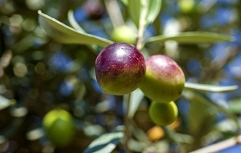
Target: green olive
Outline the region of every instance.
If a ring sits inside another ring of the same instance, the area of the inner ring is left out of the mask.
[[[73,119],[70,113],[62,109],[55,109],[50,111],[44,116],[43,121],[43,125],[47,136],[52,143],[58,147],[64,147],[68,145],[71,141],[73,137],[74,127]]]
[[[162,103],[154,101],[153,101],[150,106],[148,111],[151,119],[155,124],[162,126],[166,126],[172,124],[176,119],[178,115],[178,109],[175,103],[172,101],[168,103]]]

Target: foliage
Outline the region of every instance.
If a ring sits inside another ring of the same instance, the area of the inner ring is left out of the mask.
[[[240,52],[241,45],[240,41],[241,25],[239,20],[241,3],[237,1],[229,1],[221,0],[206,4],[204,0],[188,0],[189,6],[185,11],[183,5],[185,0],[180,1],[142,0],[93,0],[89,1],[65,0],[60,1],[40,0],[13,1],[3,0],[0,4],[0,27],[1,32],[0,50],[2,55],[0,62],[0,152],[87,152],[144,152],[188,152],[220,141],[239,134],[240,130],[240,123],[239,119],[241,110],[240,101],[240,93],[237,89],[240,84]],[[158,127],[153,123],[148,115],[148,111],[151,101],[138,88],[129,95],[119,96],[110,95],[102,91],[97,83],[94,72],[94,65],[96,57],[103,48],[113,43],[111,39],[111,32],[120,25],[128,25],[136,34],[136,46],[146,58],[156,54],[164,54],[175,60],[183,70],[187,81],[181,97],[175,101],[178,107],[178,119],[169,126]],[[74,138],[67,147],[58,147],[51,143],[43,126],[43,116],[55,108],[64,109],[72,115],[74,120]],[[93,18],[93,13],[88,2],[98,10],[104,9],[101,15]],[[232,129],[222,122],[232,123]]]

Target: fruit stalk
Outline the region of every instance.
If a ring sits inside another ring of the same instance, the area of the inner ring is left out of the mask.
[[[106,8],[108,12],[109,16],[113,26],[116,27],[121,26],[119,25],[124,25],[124,19],[123,19],[121,11],[116,0],[105,0],[104,3],[105,1]]]
[[[131,94],[130,92],[127,96],[128,96],[127,101],[127,106],[126,110],[127,109],[125,117],[125,125],[126,129],[125,134],[126,138],[125,139],[125,145],[126,153],[130,153],[130,151],[128,145],[129,142],[131,137],[131,133],[130,129],[131,119],[128,115],[130,110]]]
[[[129,117],[128,116],[130,109],[131,97],[131,93],[129,93],[128,96],[127,104],[127,108],[125,109],[127,109],[125,117],[125,125],[126,129],[125,134],[126,134],[125,145],[126,153],[130,153],[131,151],[129,150],[128,143],[130,141],[131,137],[130,129],[131,123],[131,118]],[[143,37],[145,29],[145,24],[146,23],[142,22],[141,23],[138,30],[138,34],[136,40],[135,46],[138,50],[142,51],[141,50],[143,46]]]

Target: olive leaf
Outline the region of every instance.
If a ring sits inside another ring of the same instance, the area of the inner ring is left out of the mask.
[[[141,26],[146,27],[146,26],[154,21],[158,15],[160,11],[161,7],[162,0],[129,0],[128,2],[122,1],[126,4],[127,4],[130,16],[135,24],[138,28]]]
[[[128,115],[129,118],[133,118],[133,117],[135,114],[144,96],[143,92],[138,88],[131,93],[129,110]],[[129,97],[125,96],[125,101],[129,100],[127,98]]]
[[[102,153],[110,153],[114,150],[116,146],[119,142],[122,137],[123,139],[124,133],[124,128],[123,126],[119,126],[115,131],[104,134],[103,134],[92,142],[90,144],[84,151],[84,153],[91,153],[95,152]]]
[[[238,88],[238,86],[237,85],[229,86],[216,86],[212,85],[200,84],[196,83],[186,82],[185,84],[185,88],[187,89],[196,90],[208,92],[226,92],[234,90]]]
[[[157,42],[164,42],[170,40],[175,41],[179,43],[188,43],[192,44],[203,43],[213,43],[221,41],[232,41],[233,39],[233,37],[228,35],[219,34],[215,33],[205,32],[195,31],[197,32],[186,32],[180,33],[176,35],[172,36],[167,36],[161,35],[149,38],[146,42],[146,43]]]
[[[160,12],[162,3],[162,0],[149,0],[148,3],[149,3],[148,8],[148,13],[146,19],[147,17],[147,24],[149,24],[153,22],[154,22],[154,21]]]
[[[41,26],[42,26],[49,36],[53,38],[55,40],[61,43],[68,44],[78,44],[95,45],[93,44],[100,46],[105,47],[113,43],[112,41],[93,35],[81,32],[82,31],[78,31],[70,27],[51,17],[45,14],[40,11],[38,11],[39,17],[39,22]]]
[[[141,16],[142,16],[143,19],[143,15],[142,15],[140,15],[144,12],[144,7],[145,9],[143,2],[143,0],[129,0],[128,3],[128,8],[129,14],[132,20],[136,26],[137,27],[139,28],[140,20],[141,20]]]
[[[79,25],[74,16],[73,10],[69,10],[68,13],[68,20],[72,27],[79,31],[79,32],[86,33],[80,25]]]

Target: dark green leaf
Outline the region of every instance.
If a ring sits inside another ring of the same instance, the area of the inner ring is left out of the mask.
[[[124,127],[121,126],[116,129],[117,130],[109,133],[107,133],[102,135],[96,139],[92,142],[91,143],[88,147],[88,148],[84,150],[84,153],[91,153],[95,152],[102,153],[110,153],[114,150],[116,146],[119,142],[120,140],[124,135]]]
[[[215,33],[205,32],[182,32],[184,33],[180,33],[174,36],[166,36],[162,35],[153,37],[148,39],[147,41],[148,43],[153,42],[164,42],[169,40],[176,41],[179,43],[188,43],[192,44],[203,43],[213,43],[221,41],[232,41],[233,39],[234,38],[228,35],[224,35]]]
[[[104,47],[109,45],[113,43],[112,41],[96,36],[78,31],[68,26],[67,26],[53,18],[45,14],[40,11],[38,11],[39,15],[39,19],[40,25],[44,28],[48,35],[58,42],[66,44],[77,44],[98,45]]]
[[[196,83],[186,82],[185,84],[185,88],[187,89],[196,90],[208,92],[226,92],[234,90],[238,88],[239,87],[235,85],[233,86],[216,86],[212,85],[200,84]]]

